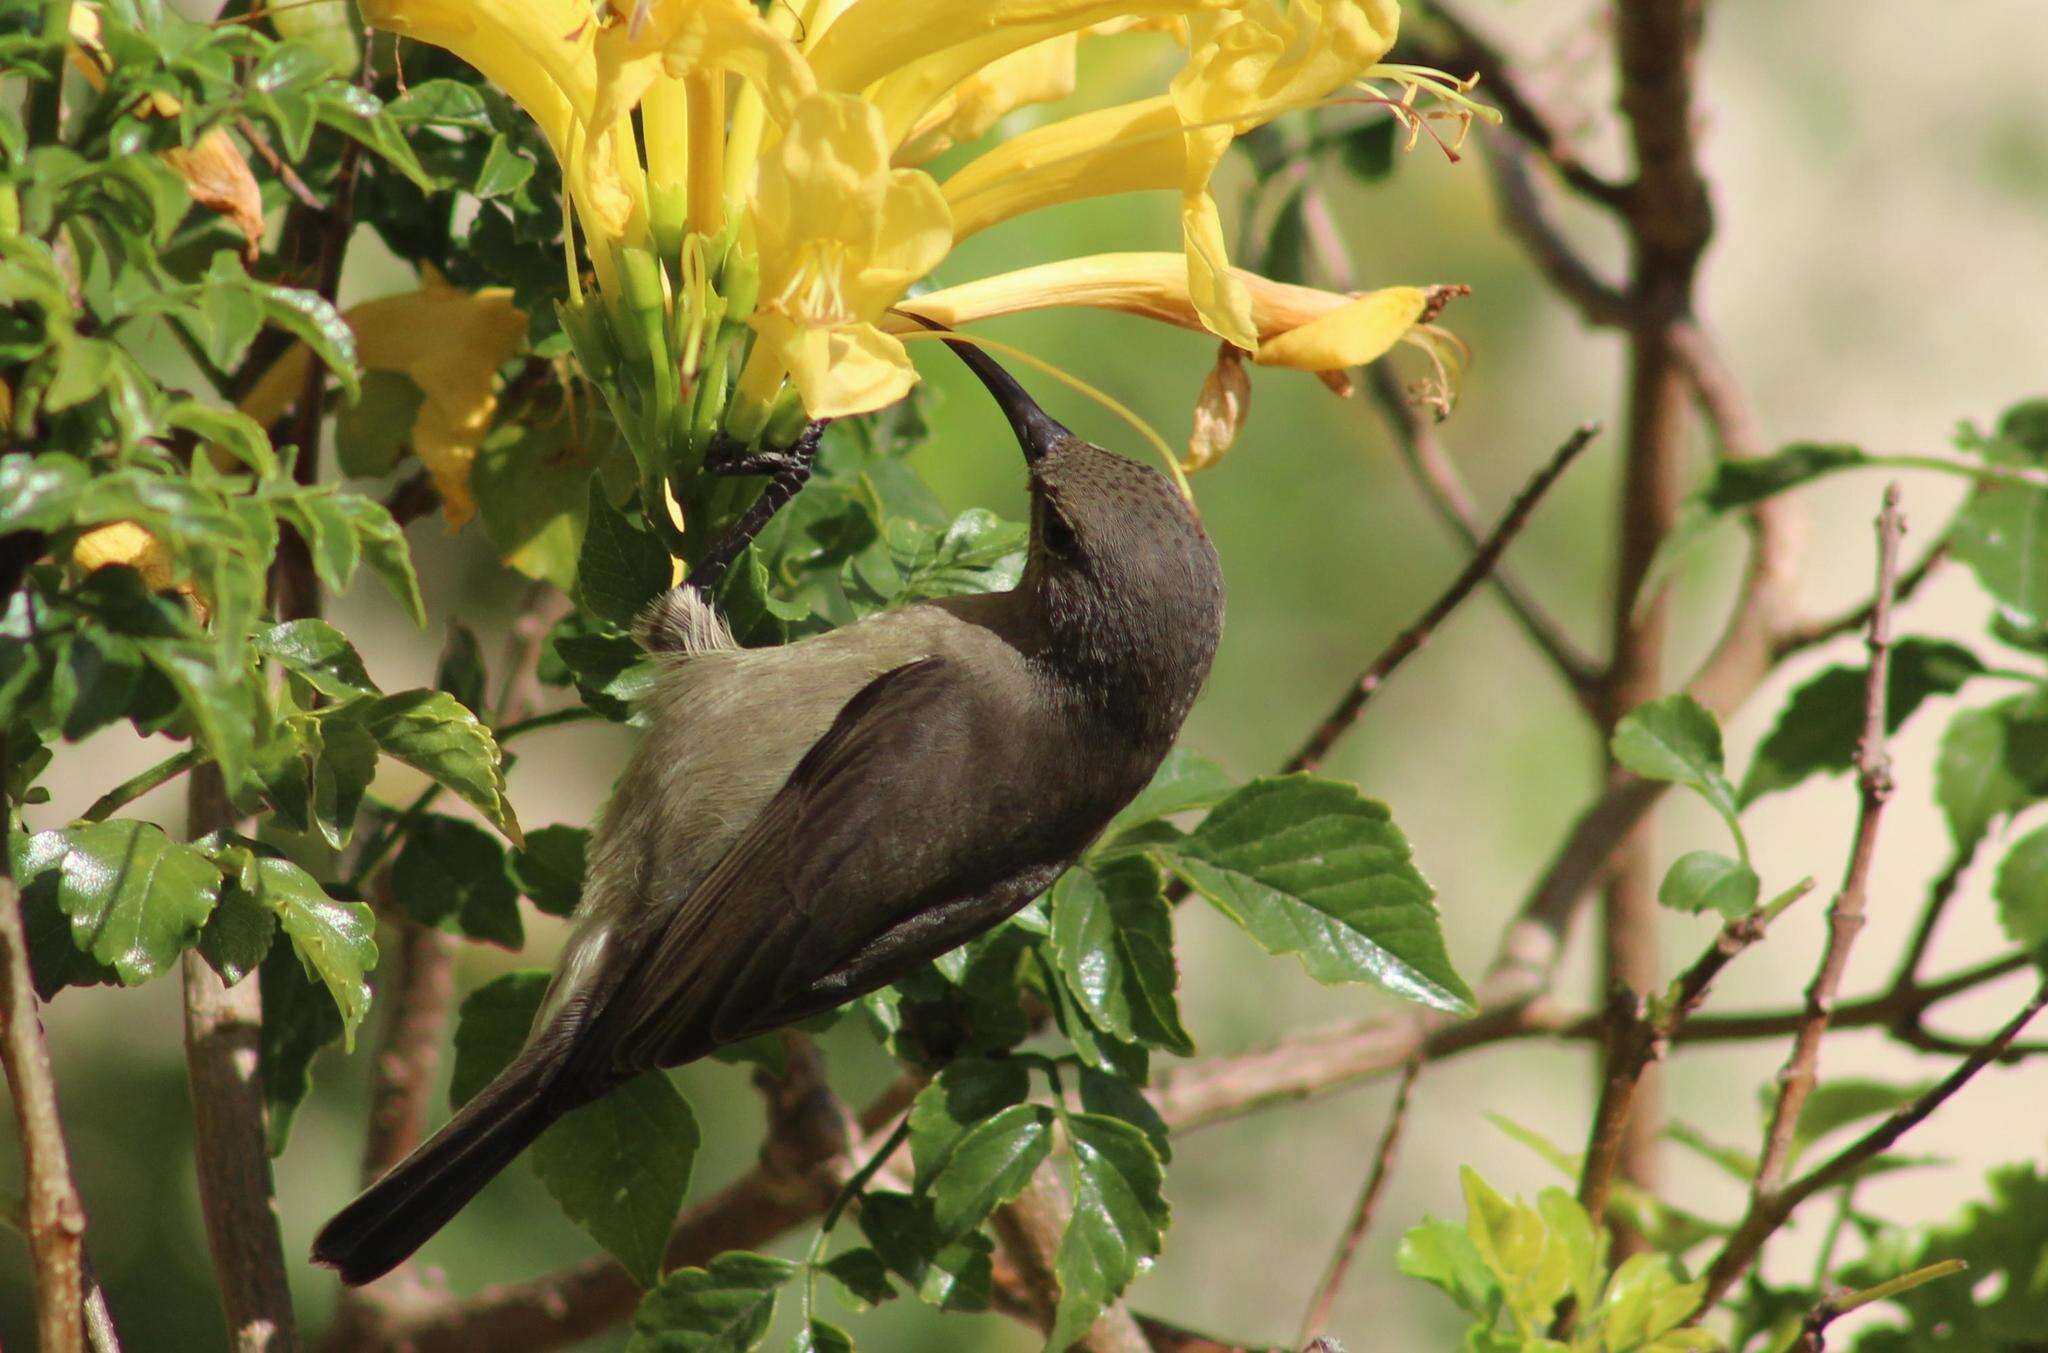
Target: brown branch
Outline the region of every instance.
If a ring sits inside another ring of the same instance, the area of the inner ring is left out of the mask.
[[[1887,487],[1877,525],[1878,550],[1876,602],[1869,631],[1863,731],[1855,755],[1859,792],[1859,809],[1854,842],[1843,885],[1829,911],[1829,932],[1822,959],[1805,997],[1805,1013],[1783,1072],[1752,1193],[1756,1199],[1766,1199],[1778,1189],[1802,1108],[1816,1082],[1819,1052],[1855,940],[1863,927],[1869,876],[1884,808],[1894,789],[1889,758],[1884,745],[1891,639],[1891,616],[1897,581],[1898,547],[1905,528],[1898,507],[1899,490],[1896,484]]]
[[[56,1087],[31,979],[18,890],[8,873],[4,839],[0,841],[0,1054],[13,1102],[25,1189],[25,1229],[34,1271],[38,1346],[58,1350],[79,1348],[83,1333],[83,1241],[86,1219],[72,1176],[56,1098]],[[0,766],[5,764],[5,740],[0,738]],[[5,819],[0,817],[0,837],[5,835]]]
[[[1980,1072],[2002,1056],[2048,1003],[2048,981],[2043,981],[2027,1004],[1988,1040],[1978,1047],[1942,1081],[1821,1164],[1780,1189],[1752,1198],[1748,1212],[1707,1270],[1705,1291],[1696,1311],[1706,1310],[1721,1300],[1757,1257],[1766,1241],[1808,1198],[1845,1183],[1943,1105]]]
[[[403,915],[391,893],[389,869],[378,870],[372,884],[376,912],[389,922],[379,975],[380,1003],[388,1012],[373,1064],[372,1098],[360,1175],[365,1185],[375,1181],[412,1151],[424,1137],[440,1065],[442,1047],[455,990],[453,949],[444,934]]]
[[[1286,764],[1287,772],[1316,769],[1342,735],[1355,723],[1374,694],[1397,667],[1421,648],[1450,613],[1474,591],[1528,520],[1543,495],[1598,432],[1597,424],[1585,424],[1576,429],[1546,464],[1524,486],[1493,531],[1446,590],[1372,662]]]
[[[1907,988],[1915,984],[1942,918],[1959,890],[1962,880],[1973,863],[1984,839],[1980,838],[1954,852],[1948,865],[1930,886],[1929,894],[1913,933],[1896,967],[1893,982],[1894,988]]]
[[[1610,1004],[1604,1078],[1585,1153],[1578,1196],[1597,1228],[1602,1223],[1621,1158],[1627,1123],[1644,1071],[1665,1056],[1674,1038],[1703,1003],[1714,980],[1739,954],[1762,939],[1778,914],[1813,887],[1810,879],[1769,906],[1725,923],[1711,944],[1679,978],[1660,1008],[1653,1011],[1639,994],[1618,989]]]
[[[1589,262],[1551,217],[1532,175],[1532,151],[1508,135],[1484,134],[1481,139],[1487,150],[1485,161],[1493,186],[1503,228],[1520,243],[1543,278],[1593,326],[1616,327],[1627,324],[1634,310],[1630,297]]]
[[[245,116],[237,115],[236,127],[299,204],[307,210],[324,215],[327,208],[286,161],[282,159],[254,123]]]
[[[258,975],[251,973],[229,988],[195,949],[183,955],[186,1058],[194,1116],[196,1165],[202,1211],[231,1341],[238,1351],[280,1353],[296,1345],[295,1324],[285,1270],[265,1128],[265,1106],[258,1068],[262,1009]],[[195,838],[231,825],[234,819],[218,766],[197,767],[188,783],[188,831]]]
[[[1484,540],[1484,525],[1456,467],[1443,450],[1432,415],[1407,399],[1390,365],[1380,361],[1367,368],[1367,383],[1409,471],[1438,515],[1459,534],[1468,548],[1478,549]],[[1561,674],[1576,699],[1587,705],[1598,678],[1598,669],[1509,569],[1497,562],[1488,579],[1527,636]]]
[[[1428,7],[1446,40],[1436,43],[1404,32],[1403,42],[1412,48],[1419,62],[1459,76],[1472,75],[1479,79],[1478,96],[1501,112],[1507,129],[1541,155],[1574,191],[1599,204],[1615,208],[1624,201],[1626,187],[1597,173],[1580,160],[1566,135],[1556,127],[1554,119],[1537,105],[1497,43],[1483,36],[1457,12],[1440,2]]]
[[[1302,1322],[1298,1342],[1307,1345],[1323,1332],[1346,1274],[1369,1227],[1388,1182],[1410,1103],[1412,1091],[1423,1065],[1414,1060],[1405,1067],[1369,1173],[1338,1246]]]

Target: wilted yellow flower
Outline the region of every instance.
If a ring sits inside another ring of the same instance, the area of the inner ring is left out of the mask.
[[[524,344],[527,320],[504,287],[467,292],[451,286],[430,268],[423,270],[421,289],[372,301],[351,308],[344,316],[355,335],[359,359],[366,370],[401,373],[411,379],[424,396],[411,431],[412,447],[432,479],[451,529],[458,528],[474,516],[475,506],[469,488],[470,470],[497,407],[494,385],[496,372]],[[278,419],[304,389],[311,353],[297,345],[263,375],[241,402],[242,411],[266,425]]]
[[[1203,382],[1195,404],[1193,427],[1183,468],[1191,474],[1207,468],[1221,458],[1234,443],[1250,410],[1251,386],[1243,365],[1243,350],[1225,340],[1218,345],[1217,361]]]

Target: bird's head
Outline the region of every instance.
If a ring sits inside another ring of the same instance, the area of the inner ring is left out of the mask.
[[[1041,605],[1059,658],[1073,662],[1087,681],[1130,687],[1125,694],[1151,703],[1177,727],[1206,674],[1222,627],[1223,587],[1218,557],[1192,505],[1162,473],[1083,440],[1044,411],[1009,373],[978,347],[963,341],[948,343],[988,388],[1018,437],[1029,474],[1032,506],[1029,560],[1018,591]]]

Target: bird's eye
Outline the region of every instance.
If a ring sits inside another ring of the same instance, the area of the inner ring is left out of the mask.
[[[1040,530],[1041,539],[1048,552],[1063,558],[1071,558],[1077,553],[1078,545],[1072,527],[1059,512],[1048,507],[1043,513]]]

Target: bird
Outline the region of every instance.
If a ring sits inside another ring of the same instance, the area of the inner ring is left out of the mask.
[[[1206,680],[1224,623],[1224,585],[1217,553],[1193,505],[1158,471],[1083,440],[1045,412],[1010,374],[968,339],[942,332],[1005,414],[1022,450],[1031,501],[1026,563],[1013,590],[906,604],[777,648],[740,648],[697,575],[654,600],[634,628],[660,669],[646,706],[646,731],[593,832],[583,902],[522,1051],[439,1130],[335,1215],[317,1235],[312,1256],[353,1286],[375,1279],[408,1258],[559,1117],[651,1069],[684,1065],[716,1049],[805,1019],[896,981],[1017,912],[1052,884],[1154,776]]]

